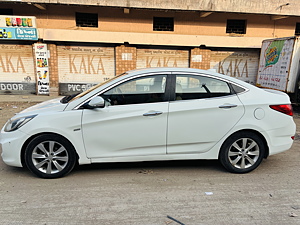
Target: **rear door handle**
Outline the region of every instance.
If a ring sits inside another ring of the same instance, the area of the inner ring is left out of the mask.
[[[155,116],[160,115],[164,112],[156,111],[151,111],[153,112],[144,113],[143,116]]]
[[[218,107],[224,109],[228,109],[232,108],[237,107],[237,105],[233,104],[225,104]]]

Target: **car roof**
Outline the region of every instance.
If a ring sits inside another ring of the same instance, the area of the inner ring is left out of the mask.
[[[200,73],[211,74],[209,73],[215,74],[217,74],[212,71],[208,70],[197,69],[193,68],[189,68],[173,67],[154,67],[150,68],[137,69],[129,71],[128,70],[127,74],[136,75],[136,74],[156,72],[191,72]]]
[[[121,80],[125,78],[129,78],[133,76],[141,74],[154,73],[159,73],[163,72],[176,73],[180,72],[185,73],[193,73],[201,75],[209,75],[217,78],[221,78],[247,87],[251,87],[254,86],[250,84],[236,78],[226,75],[218,73],[213,69],[206,70],[200,69],[190,68],[170,67],[154,67],[156,68],[151,68],[137,69],[126,72],[123,76],[120,77],[120,81]]]

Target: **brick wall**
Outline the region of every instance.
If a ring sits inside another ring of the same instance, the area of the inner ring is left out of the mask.
[[[208,70],[206,69],[210,69],[211,51],[211,50],[196,48],[195,48],[191,50],[190,65],[191,68],[203,69]]]
[[[49,70],[50,78],[49,76],[50,81],[49,84],[50,86],[49,95],[52,96],[58,95],[59,84],[58,67],[57,47],[55,44],[54,44],[48,44],[48,50],[50,51],[49,62]]]
[[[115,57],[116,63],[116,75],[123,73],[127,71],[136,69],[137,53],[135,52],[137,52],[135,47],[130,47],[123,45],[116,47],[115,51],[116,55]]]

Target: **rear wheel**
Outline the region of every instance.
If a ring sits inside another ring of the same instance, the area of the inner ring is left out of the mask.
[[[39,177],[44,178],[58,178],[64,176],[70,172],[74,168],[77,159],[74,147],[64,138],[60,136],[52,134],[45,134],[38,136],[31,141],[26,148],[25,153],[25,162],[29,170]]]
[[[224,143],[220,151],[219,155],[219,159],[221,163],[228,171],[236,173],[246,173],[251,171],[258,167],[262,161],[265,153],[265,147],[260,137],[253,133],[249,132],[240,132],[235,134],[234,134],[227,139]]]

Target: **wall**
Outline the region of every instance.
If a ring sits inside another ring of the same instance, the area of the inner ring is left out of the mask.
[[[103,6],[121,7],[130,8],[158,9],[177,10],[201,11],[224,12],[247,13],[262,14],[289,15],[300,15],[299,9],[300,7],[300,2],[297,0],[288,0],[290,1],[282,0],[275,1],[273,0],[229,0],[223,1],[225,0],[167,0],[163,1],[159,0],[151,0],[153,1],[145,0],[87,0],[85,1],[77,0],[19,0],[22,2],[29,2],[57,4],[67,4]],[[286,5],[287,2],[290,5]]]
[[[207,69],[214,69],[218,72],[241,79],[250,83],[255,83],[256,79],[259,51],[263,39],[294,35],[296,21],[300,22],[300,17],[292,16],[282,19],[276,20],[270,15],[275,5],[272,5],[268,14],[252,14],[232,13],[242,9],[240,2],[234,11],[230,5],[222,12],[217,11],[205,17],[201,17],[200,11],[164,10],[154,10],[142,9],[138,7],[130,8],[129,13],[124,13],[124,8],[86,6],[80,1],[76,1],[78,5],[46,4],[46,10],[41,10],[30,4],[7,3],[1,5],[1,8],[12,8],[15,15],[36,16],[40,41],[48,44],[48,48],[50,52],[49,66],[50,80],[50,95],[61,94],[63,95],[82,91],[97,83],[102,82],[116,75],[132,69],[150,67],[189,67]],[[35,93],[36,78],[34,68],[31,42],[24,43],[21,51],[14,51],[14,54],[21,54],[20,58],[26,61],[26,73],[17,73],[12,76],[6,72],[5,66],[17,68],[21,71],[21,63],[12,57],[3,55],[8,54],[6,50],[1,53],[3,63],[0,62],[0,89],[2,84],[3,89],[0,93]],[[76,27],[75,12],[92,13],[98,13],[99,28]],[[243,35],[226,34],[226,19],[247,19],[247,32]],[[153,17],[173,17],[175,23],[174,32],[161,32],[153,31]],[[144,8],[157,6],[161,8],[170,7],[171,1],[160,2],[160,6],[157,1],[147,1]],[[245,4],[253,7],[254,13],[256,5],[267,4],[267,1],[257,2],[250,1]],[[184,7],[184,1],[175,1],[172,7]],[[114,1],[107,2],[98,0],[100,4],[123,4],[123,0],[118,3]],[[13,89],[19,88],[18,84],[29,85],[26,91]],[[196,7],[195,1],[185,1],[186,6]],[[4,90],[4,82],[11,83],[7,87],[12,90]],[[0,41],[0,50],[8,44]],[[142,1],[128,1],[130,6]],[[201,8],[205,1],[198,1]],[[92,5],[95,1],[85,1]],[[19,43],[7,43],[13,46]],[[282,14],[287,7],[282,7]],[[213,4],[219,1],[209,1]],[[281,4],[284,1],[277,1]]]
[[[196,35],[219,36],[229,36],[226,32],[226,23],[227,19],[243,19],[247,20],[247,32],[243,37],[281,37],[294,35],[295,26],[296,22],[300,22],[300,18],[292,16],[281,20],[272,20],[270,15],[259,15],[228,13],[214,13],[204,18],[200,17],[199,12],[173,11],[161,11],[134,9],[130,10],[129,14],[124,13],[123,8],[91,7],[79,6],[51,5],[47,6],[47,10],[40,10],[32,5],[6,4],[0,7],[13,8],[15,15],[33,15],[37,17],[37,27],[47,29],[81,30],[92,31],[134,32],[135,33],[173,34]],[[98,13],[99,21],[99,28],[90,28],[76,27],[75,16],[75,12]],[[158,32],[152,30],[153,17],[174,17],[175,23],[174,32]]]

